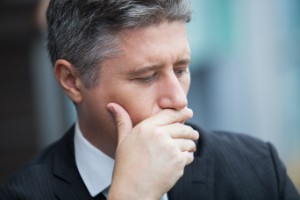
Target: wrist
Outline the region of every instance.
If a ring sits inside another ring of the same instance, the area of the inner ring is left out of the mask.
[[[154,192],[150,190],[144,191],[139,191],[139,189],[135,187],[130,187],[130,185],[128,184],[121,186],[123,185],[112,184],[109,191],[108,198],[106,199],[111,200],[129,200],[127,199],[134,200],[141,200],[139,199],[148,200],[158,200],[161,198],[160,196],[155,194]]]

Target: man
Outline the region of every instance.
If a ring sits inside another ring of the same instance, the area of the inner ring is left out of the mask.
[[[190,82],[189,66],[190,54],[185,25],[190,19],[191,9],[188,0],[51,0],[47,13],[48,27],[48,47],[53,64],[55,77],[63,90],[76,106],[78,120],[62,139],[42,152],[11,178],[0,190],[0,199],[106,199],[116,200],[121,199],[183,199],[218,199],[222,200],[247,199],[275,200],[284,199],[295,200],[300,199],[274,149],[270,144],[245,136],[222,132],[207,133],[197,128],[186,125],[185,121],[192,117],[192,111],[187,108],[187,94]]]

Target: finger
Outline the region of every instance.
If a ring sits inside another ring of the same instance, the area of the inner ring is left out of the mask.
[[[194,156],[193,152],[182,152],[182,156],[183,155],[185,160],[185,164],[187,165],[193,162],[194,158]]]
[[[195,152],[196,150],[196,145],[194,141],[186,139],[175,139],[174,141],[178,147],[181,152]]]
[[[193,116],[193,111],[187,107],[179,111],[171,109],[165,109],[159,112],[144,121],[148,121],[155,125],[159,125],[157,126],[170,124],[177,123],[182,123]]]
[[[199,135],[198,131],[195,130],[191,127],[190,126],[179,123],[174,123],[176,124],[172,124],[161,127],[163,133],[164,132],[168,132],[170,136],[174,139],[187,139],[194,140],[194,141],[199,139]]]
[[[113,116],[117,127],[118,133],[118,144],[120,144],[122,140],[126,137],[131,130],[132,128],[132,122],[130,117],[126,110],[121,106],[118,104],[114,103],[110,103],[107,105],[107,109],[111,112]]]

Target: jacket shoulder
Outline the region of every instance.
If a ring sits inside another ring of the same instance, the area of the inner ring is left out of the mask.
[[[19,199],[25,196],[34,199],[36,195],[31,191],[37,191],[42,190],[41,188],[45,186],[45,184],[53,179],[53,176],[51,172],[51,160],[53,159],[55,148],[58,144],[53,144],[43,151],[35,156],[28,162],[14,173],[0,188],[0,199]]]
[[[208,132],[204,132],[202,133],[203,141],[204,145],[208,145],[210,150],[211,151],[217,153],[226,153],[237,154],[245,156],[253,156],[266,157],[270,157],[270,152],[271,144],[268,142],[263,141],[259,139],[245,134],[222,131],[212,131]]]
[[[53,173],[54,169],[54,163],[56,162],[57,158],[65,154],[67,144],[70,142],[73,135],[70,133],[64,136],[63,138],[49,146],[36,155],[28,162],[23,166],[16,171],[11,177],[0,186],[0,199],[22,199],[25,197],[29,199],[54,199],[50,197],[45,197],[45,195],[53,194],[52,190],[54,189],[56,180]]]
[[[200,137],[198,144],[197,153],[199,157],[212,159],[214,162],[214,175],[217,181],[214,183],[216,184],[215,191],[221,199],[226,199],[225,196],[230,196],[235,200],[234,196],[248,196],[255,191],[257,191],[257,199],[299,199],[299,196],[294,186],[286,173],[286,170],[284,165],[280,159],[276,150],[272,144],[248,135],[223,131],[206,131],[199,129]],[[235,191],[234,193],[230,193],[230,191]],[[237,198],[240,199],[247,199],[245,198]]]

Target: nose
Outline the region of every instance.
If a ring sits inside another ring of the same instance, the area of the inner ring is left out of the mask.
[[[181,83],[174,73],[171,75],[167,76],[164,80],[160,85],[159,92],[159,99],[158,103],[160,108],[163,109],[169,109],[180,110],[186,107],[187,107],[187,98],[186,94],[189,86],[189,83]]]

